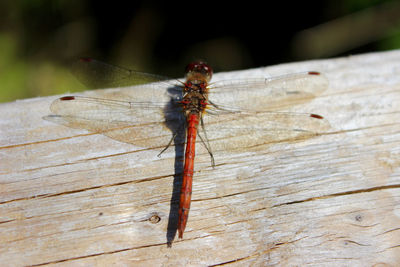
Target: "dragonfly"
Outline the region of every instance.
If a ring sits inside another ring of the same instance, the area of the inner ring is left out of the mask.
[[[227,151],[279,141],[294,140],[314,136],[326,130],[329,124],[323,116],[313,113],[286,112],[282,110],[311,100],[324,91],[328,84],[326,77],[317,71],[309,71],[268,78],[253,78],[224,80],[211,83],[213,69],[206,62],[200,61],[189,63],[185,69],[185,81],[171,79],[167,77],[135,71],[111,65],[93,59],[85,58],[78,61],[74,67],[74,74],[87,86],[93,88],[122,87],[131,86],[129,90],[115,89],[104,91],[100,97],[89,95],[64,96],[53,101],[49,109],[55,114],[48,116],[50,120],[69,127],[83,129],[102,134],[123,142],[145,147],[164,144],[163,152],[170,146],[179,134],[186,136],[186,145],[179,203],[177,231],[179,238],[182,238],[188,221],[192,192],[196,143],[201,143],[211,157],[211,166],[216,167],[212,149]]]

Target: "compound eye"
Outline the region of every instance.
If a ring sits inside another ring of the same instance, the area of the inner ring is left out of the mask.
[[[194,70],[196,66],[196,62],[192,62],[188,64],[185,69],[185,74],[186,74],[193,71]]]
[[[212,68],[207,64],[204,62],[201,61],[197,62],[193,62],[188,64],[185,69],[185,73],[187,74],[193,72],[197,72],[207,76],[211,79],[213,72]]]

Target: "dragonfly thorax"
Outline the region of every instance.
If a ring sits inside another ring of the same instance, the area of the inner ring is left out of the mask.
[[[207,99],[206,94],[201,92],[198,90],[192,90],[194,91],[185,92],[182,101],[179,102],[182,106],[183,111],[184,111],[186,116],[190,114],[197,113],[202,113],[205,109],[207,105]]]
[[[199,114],[203,113],[207,105],[208,83],[212,76],[212,68],[203,62],[193,62],[188,65],[185,70],[186,76],[186,81],[183,87],[183,96],[182,101],[180,101],[181,104],[186,116],[190,114]]]

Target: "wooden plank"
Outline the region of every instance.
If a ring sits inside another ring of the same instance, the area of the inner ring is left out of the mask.
[[[400,50],[334,59],[302,62],[244,71],[216,74],[215,79],[273,76],[308,70],[323,72],[329,81],[328,89],[312,101],[292,107],[289,111],[318,113],[325,116],[330,125],[330,129],[318,136],[295,142],[285,141],[243,148],[233,151],[215,150],[216,168],[211,168],[208,152],[200,149],[196,159],[191,212],[183,240],[174,239],[171,247],[167,247],[167,240],[174,238],[176,226],[182,146],[172,147],[158,158],[162,145],[155,144],[150,147],[139,147],[83,130],[69,128],[41,119],[50,114],[49,107],[55,96],[23,100],[0,105],[0,263],[9,266],[46,265],[51,263],[61,265],[107,266],[112,265],[154,266],[161,265],[196,266],[229,264],[235,266],[252,265],[311,266],[361,266],[382,264],[395,265],[400,261],[400,167]],[[101,96],[105,90],[90,93]]]

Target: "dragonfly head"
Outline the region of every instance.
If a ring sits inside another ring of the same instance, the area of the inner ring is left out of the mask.
[[[210,81],[213,73],[213,69],[207,64],[205,62],[199,61],[197,62],[193,62],[188,64],[185,69],[186,79],[195,79],[204,80],[208,82]]]

